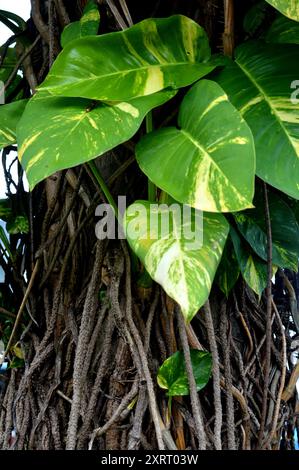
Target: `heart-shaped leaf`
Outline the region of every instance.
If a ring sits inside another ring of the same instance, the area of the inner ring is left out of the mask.
[[[274,264],[282,268],[288,268],[297,272],[299,255],[299,226],[293,212],[283,200],[273,192],[269,193],[269,207],[271,219],[272,241],[272,259]],[[239,230],[255,252],[264,260],[267,261],[267,233],[264,210],[263,209],[263,201],[258,192],[256,199],[256,209],[246,211],[234,215],[235,220]]]
[[[224,89],[232,102],[240,111],[249,125],[253,133],[255,141],[257,162],[257,175],[265,181],[294,198],[299,199],[299,107],[291,101],[291,85],[294,80],[299,77],[299,49],[296,45],[286,44],[266,44],[260,41],[252,41],[239,46],[236,51],[236,61],[227,66],[216,79]]]
[[[217,83],[206,80],[201,80],[192,87],[185,97],[181,105],[178,120],[179,129],[172,127],[159,130],[144,136],[136,147],[136,157],[141,168],[148,178],[178,201],[199,209],[212,212],[220,212],[237,211],[251,206],[254,190],[255,156],[254,144],[250,129],[239,113],[229,102],[225,93]]]
[[[71,167],[88,161],[104,153],[132,137],[136,132],[141,124],[144,117],[151,109],[162,104],[174,96],[175,92],[165,91],[142,98],[138,98],[129,102],[122,102],[111,105],[99,102],[95,103],[85,99],[54,97],[37,93],[30,101],[19,124],[17,132],[19,149],[19,159],[26,173],[31,189],[40,181],[59,170]]]
[[[167,396],[180,396],[189,395],[189,386],[184,357],[182,351],[178,351],[165,360],[158,372],[157,381],[160,387],[167,390]],[[197,389],[198,391],[204,388],[210,379],[212,367],[212,361],[211,354],[207,352],[193,349],[190,350],[192,367]]]
[[[84,9],[83,14],[80,20],[73,22],[69,24],[65,27],[61,36],[61,44],[63,48],[71,41],[85,36],[96,35],[98,31],[100,20],[100,16],[98,7],[93,0],[89,0],[86,5]]]
[[[22,115],[28,100],[24,99],[11,103],[0,106],[0,148],[6,147],[6,146],[14,144],[16,141],[16,128],[19,121]]]
[[[278,10],[284,15],[294,20],[299,21],[299,5],[298,0],[266,0],[268,3]]]
[[[127,100],[135,97],[148,95],[168,87],[177,88],[188,85],[211,71],[215,66],[207,63],[210,57],[210,50],[206,34],[200,26],[189,18],[179,15],[168,18],[158,19],[147,19],[123,31],[105,34],[95,37],[86,37],[69,43],[58,57],[41,88],[49,90],[52,94],[75,97],[82,97],[100,100]]]
[[[152,204],[147,201],[137,201],[126,209],[124,224],[128,241],[133,250],[141,260],[151,277],[162,286],[168,295],[179,303],[186,320],[190,321],[207,299],[209,295],[215,273],[219,264],[229,228],[225,218],[220,214],[204,213],[179,204]]]

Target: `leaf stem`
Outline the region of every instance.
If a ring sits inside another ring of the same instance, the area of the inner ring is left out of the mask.
[[[154,202],[156,199],[156,193],[157,189],[155,184],[149,179],[148,180],[148,199],[150,202]],[[152,132],[153,128],[153,120],[152,111],[149,111],[146,116],[146,133],[148,133]]]
[[[168,398],[168,403],[166,421],[166,426],[167,428],[170,427],[171,418],[172,410],[172,398],[174,397],[170,396]]]
[[[94,177],[104,194],[108,202],[114,210],[115,216],[118,222],[120,223],[118,209],[116,203],[105,182],[96,165],[94,161],[91,161],[87,163],[87,164],[92,173]]]

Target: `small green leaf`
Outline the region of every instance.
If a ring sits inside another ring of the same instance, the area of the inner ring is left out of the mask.
[[[284,15],[291,19],[298,21],[299,21],[299,5],[298,0],[266,0],[267,2],[279,11]]]
[[[299,248],[299,226],[293,212],[283,200],[273,192],[269,192],[269,206],[271,219],[272,241],[272,259],[274,264],[282,268],[288,268],[294,271],[298,270]],[[267,233],[263,203],[263,199],[257,192],[256,201],[256,209],[245,211],[234,215],[235,220],[239,230],[251,247],[263,260],[267,261]]]
[[[205,211],[214,212],[222,212],[237,211],[245,208],[252,207],[252,200],[254,191],[255,153],[253,139],[250,129],[236,109],[231,105],[225,93],[217,83],[206,80],[201,80],[192,87],[185,97],[181,105],[178,120],[178,129],[174,127],[165,128],[148,134],[141,139],[136,148],[136,158],[142,170],[150,180],[180,202]]]
[[[25,234],[29,233],[29,222],[27,217],[25,216],[19,215],[14,218],[10,218],[10,220],[8,220],[6,228],[7,228],[8,233],[13,234],[25,233]]]
[[[100,155],[131,138],[139,128],[146,114],[152,109],[164,103],[176,94],[172,91],[165,91],[143,98],[138,98],[129,102],[122,102],[111,105],[99,102],[95,103],[85,99],[55,97],[37,93],[30,101],[18,126],[18,131],[19,159],[26,173],[31,189],[40,181],[59,170],[71,167],[88,161]]]
[[[65,27],[62,33],[61,38],[61,44],[63,48],[70,42],[76,39],[86,36],[96,35],[98,31],[100,20],[100,14],[97,6],[93,0],[89,0],[86,6],[85,6],[83,14],[80,20],[71,23]]]
[[[267,263],[259,258],[245,241],[241,239],[236,231],[232,226],[230,232],[230,236],[232,240],[235,252],[239,265],[242,276],[251,289],[260,297],[267,284]]]
[[[147,19],[123,31],[88,37],[81,38],[68,44],[59,55],[52,67],[50,73],[40,88],[47,90],[52,94],[73,97],[81,97],[99,100],[124,101],[137,97],[151,94],[169,87],[176,88],[187,86],[213,70],[215,66],[207,63],[210,57],[210,50],[206,33],[198,24],[188,18],[179,15],[168,18],[158,19]]]
[[[24,99],[9,104],[5,104],[0,106],[0,149],[9,145],[16,143],[16,128],[19,121],[22,115],[28,100]]]
[[[167,396],[183,396],[189,394],[189,386],[184,357],[183,352],[178,351],[165,360],[158,372],[157,381],[160,387],[167,390]],[[198,391],[204,388],[210,379],[212,367],[211,353],[192,349],[194,350],[190,350],[192,366],[197,388]]]
[[[190,321],[207,299],[209,295],[215,273],[219,264],[229,228],[227,221],[222,214],[203,213],[189,207],[176,204],[169,205],[165,204],[152,204],[147,201],[137,201],[126,209],[124,224],[128,241],[132,249],[141,260],[152,279],[161,285],[169,296],[178,302],[186,320]]]
[[[99,11],[98,6],[95,0],[88,0],[86,5],[82,16],[80,20],[81,32],[81,36],[97,35],[100,22],[100,15]]]

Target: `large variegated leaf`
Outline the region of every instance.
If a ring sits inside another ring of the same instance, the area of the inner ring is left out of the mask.
[[[298,0],[266,0],[268,3],[278,10],[284,15],[294,20],[299,21],[299,4]]]
[[[194,209],[190,210],[191,217],[177,216],[178,212],[173,212],[173,205],[162,204],[158,205],[152,204],[147,201],[137,201],[128,208],[125,214],[124,221],[128,242],[133,250],[141,260],[151,277],[162,286],[168,295],[180,304],[185,319],[190,321],[208,297],[216,270],[221,258],[229,228],[225,218],[220,214],[202,213]],[[178,208],[181,215],[183,206],[176,204]]]
[[[227,93],[231,101],[240,111],[249,125],[254,135],[257,156],[257,175],[273,186],[295,198],[299,199],[299,107],[291,102],[291,84],[299,75],[299,49],[296,45],[268,44],[252,41],[238,47],[236,53],[236,61],[227,66],[216,79]]]
[[[269,207],[271,219],[272,241],[272,259],[274,264],[282,268],[288,268],[297,272],[299,256],[299,226],[293,212],[283,200],[274,193],[269,193]],[[267,261],[267,233],[264,210],[263,209],[263,200],[257,197],[256,204],[256,209],[250,210],[235,214],[234,217],[239,230],[255,252],[263,259]]]
[[[19,121],[25,108],[26,104],[28,100],[24,99],[9,104],[1,105],[0,108],[0,148],[6,147],[6,146],[14,144],[16,141],[16,128]]]
[[[177,88],[188,85],[211,71],[215,66],[207,63],[210,57],[210,51],[206,34],[200,26],[190,19],[179,15],[168,18],[160,19],[147,19],[121,32],[110,33],[94,37],[82,38],[67,45],[58,57],[42,87],[57,95],[82,97],[100,100],[127,100],[135,97],[148,95],[168,87]]]
[[[129,102],[121,102],[111,105],[78,98],[67,98],[55,97],[37,93],[31,100],[26,108],[17,130],[19,150],[19,158],[26,173],[31,188],[48,176],[59,170],[71,167],[90,160],[104,153],[132,137],[138,129],[145,115],[153,108],[160,105],[174,96],[175,92],[165,91],[143,98],[138,98]]]
[[[230,237],[233,243],[234,248],[236,256],[242,276],[245,281],[254,292],[260,297],[267,284],[267,263],[258,257],[250,247],[246,241],[242,240],[236,231],[231,226],[230,233]]]
[[[283,16],[279,16],[273,23],[266,36],[266,41],[272,43],[298,44],[299,44],[299,22],[291,20]]]
[[[236,109],[232,106],[223,90],[217,83],[206,80],[201,80],[192,87],[185,97],[181,105],[178,120],[179,129],[172,127],[159,130],[144,136],[136,147],[136,155],[139,165],[148,178],[178,201],[199,209],[212,212],[220,212],[237,211],[252,206],[254,187],[255,163],[255,153],[252,135],[248,126]]]
[[[80,20],[71,23],[66,26],[63,31],[61,37],[61,44],[63,48],[71,41],[85,36],[96,35],[98,31],[100,20],[100,16],[98,7],[94,0],[89,0],[86,5],[84,9],[83,14]]]

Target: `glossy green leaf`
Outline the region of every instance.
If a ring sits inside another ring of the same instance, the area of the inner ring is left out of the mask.
[[[266,41],[272,43],[298,44],[299,44],[299,23],[295,21],[289,19],[283,16],[279,16],[273,23],[267,33],[266,37]]]
[[[282,268],[288,268],[297,272],[299,255],[299,227],[296,218],[292,211],[285,202],[274,193],[269,193],[269,206],[271,219],[272,241],[272,259],[274,264]],[[256,206],[256,209],[246,211],[234,215],[235,220],[239,230],[255,252],[263,259],[267,261],[267,232],[265,219],[265,215],[262,198],[258,198]]]
[[[221,261],[216,274],[215,281],[218,286],[221,290],[227,297],[239,278],[240,270],[239,264],[237,260],[233,245],[230,236],[226,242],[225,248],[222,256]]]
[[[188,378],[185,365],[184,355],[182,351],[178,351],[166,359],[158,371],[157,381],[160,387],[167,390],[167,396],[180,396],[189,395],[189,387]],[[212,368],[212,363],[211,354],[207,352],[191,349],[190,351],[192,367],[196,384],[197,391],[198,391],[204,388],[210,379]]]
[[[16,142],[16,128],[25,108],[26,104],[28,100],[24,99],[9,104],[5,104],[0,106],[0,149]]]
[[[230,104],[225,93],[217,83],[206,80],[201,80],[192,87],[185,97],[181,105],[178,120],[178,129],[174,127],[165,128],[146,135],[141,139],[136,148],[136,158],[142,170],[148,178],[178,201],[199,209],[212,212],[220,212],[237,211],[245,208],[252,207],[252,201],[254,189],[255,153],[252,135],[248,126],[235,108]]]
[[[63,32],[61,36],[61,44],[63,48],[70,42],[81,37],[87,36],[96,35],[98,31],[100,20],[100,16],[97,4],[93,0],[89,0],[86,6],[85,6],[83,14],[80,20],[71,23],[65,27]]]
[[[81,36],[97,35],[100,22],[100,15],[97,2],[96,0],[88,0],[88,1],[84,9],[83,15],[80,20],[81,30]]]
[[[267,263],[259,258],[245,241],[241,239],[237,232],[231,226],[230,232],[230,236],[232,240],[236,256],[242,276],[245,281],[254,292],[260,297],[267,284]]]
[[[299,21],[299,4],[298,0],[266,0],[267,2],[279,11],[284,15],[294,20]]]
[[[138,98],[129,102],[122,102],[111,105],[78,98],[61,98],[37,93],[30,101],[18,126],[19,159],[26,173],[31,189],[39,182],[56,171],[74,166],[90,160],[102,154],[129,139],[135,134],[141,124],[144,117],[151,109],[162,104],[174,96],[175,92],[165,91],[143,98]]]
[[[127,208],[124,219],[124,224],[128,241],[132,249],[141,260],[151,277],[163,287],[167,294],[179,304],[186,320],[190,321],[207,299],[211,288],[214,276],[221,258],[229,228],[225,218],[222,214],[202,213],[194,209],[188,211],[186,216],[182,215],[183,209],[187,212],[187,207],[177,204],[173,205],[161,204],[151,204],[147,201],[138,201]],[[174,210],[179,208],[178,213]]]
[[[257,164],[257,175],[268,183],[295,198],[299,199],[299,108],[291,100],[291,84],[299,75],[299,49],[296,45],[268,44],[256,41],[252,41],[239,46],[236,51],[236,61],[227,66],[216,79],[224,89],[232,102],[240,111],[252,130],[255,140]]]
[[[86,37],[69,43],[58,57],[41,88],[49,90],[52,94],[70,96],[84,97],[99,100],[127,100],[135,97],[148,95],[168,87],[177,88],[188,85],[210,72],[215,66],[207,63],[210,57],[210,50],[206,34],[200,26],[190,19],[179,15],[168,18],[158,19],[147,19],[123,31],[105,34],[95,37]]]

